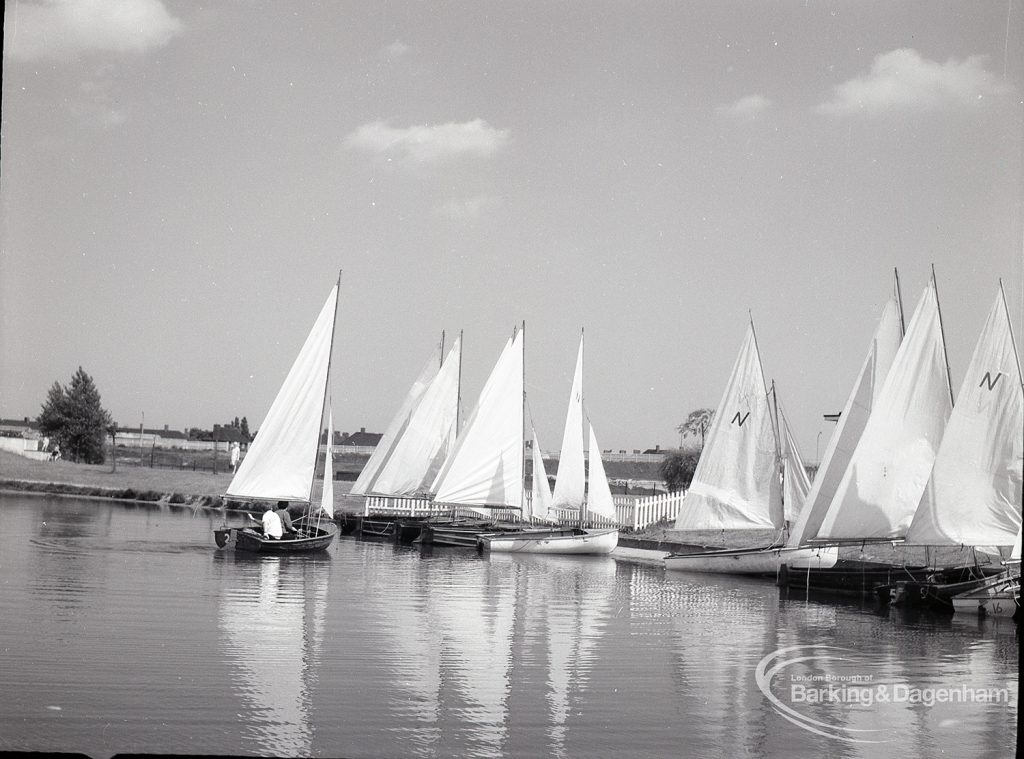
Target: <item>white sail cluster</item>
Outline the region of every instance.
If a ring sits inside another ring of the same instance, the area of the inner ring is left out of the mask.
[[[793,547],[807,540],[832,541],[881,539],[904,540],[907,544],[1009,548],[1020,541],[1024,410],[1024,386],[1001,286],[986,320],[958,396],[953,406],[935,283],[931,279],[900,343],[893,304],[888,305],[809,495],[808,506],[789,540]]]
[[[359,495],[411,496],[421,494],[431,486],[443,462],[453,447],[457,429],[459,393],[459,370],[461,359],[461,336],[456,340],[442,363],[440,359],[440,348],[433,354],[410,389],[398,412],[392,420],[350,492]]]
[[[463,429],[456,436],[461,340],[455,344],[438,371],[435,356],[422,371],[353,488],[355,494],[401,496],[428,492],[435,503],[456,506],[485,515],[491,507],[521,509],[522,518],[531,521],[555,521],[559,511],[572,510],[584,521],[588,512],[613,519],[614,505],[594,431],[589,428],[589,488],[585,461],[582,392],[583,342],[581,338],[567,415],[554,494],[549,487],[540,447],[534,430],[532,453],[533,470],[532,499],[525,499],[524,336],[520,329],[506,343]]]
[[[945,349],[934,281],[930,281],[923,293],[850,462],[822,522],[818,537],[834,539],[898,539],[904,537],[925,487],[952,408]]]
[[[456,440],[453,451],[443,464],[432,486],[435,502],[460,505],[522,508],[523,503],[524,465],[523,359],[523,334],[521,330],[509,340],[490,375],[464,428]]]

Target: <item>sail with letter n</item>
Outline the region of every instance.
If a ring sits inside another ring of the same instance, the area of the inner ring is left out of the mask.
[[[724,394],[711,424],[689,489],[684,497],[675,525],[676,529],[744,529],[782,527],[782,517],[772,493],[778,481],[778,459],[777,440],[754,331],[750,323]]]
[[[1021,527],[1022,457],[1024,453],[1024,394],[1019,363],[1001,286],[984,326],[951,414],[931,472],[931,476],[906,537],[907,544],[987,546],[1010,547],[1018,537]]]

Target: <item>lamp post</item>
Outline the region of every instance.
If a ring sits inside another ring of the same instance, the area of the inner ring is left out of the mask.
[[[144,411],[142,411],[142,419],[140,423],[140,430],[139,445],[140,451],[139,462],[139,466],[143,466],[144,458],[144,452],[143,448],[144,444]]]

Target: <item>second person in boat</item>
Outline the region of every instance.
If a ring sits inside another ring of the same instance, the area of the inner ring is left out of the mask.
[[[283,530],[283,535],[284,539],[293,539],[297,537],[297,533],[288,510],[288,501],[284,500],[280,500],[277,504],[277,514],[281,521]]]

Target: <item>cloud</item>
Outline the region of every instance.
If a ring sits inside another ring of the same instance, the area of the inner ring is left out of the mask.
[[[454,220],[468,220],[477,218],[483,213],[499,204],[499,199],[493,196],[478,196],[478,197],[459,199],[451,199],[442,204],[437,210],[440,214]]]
[[[720,106],[716,108],[717,112],[733,117],[753,119],[771,107],[773,101],[762,95],[757,94],[745,96],[730,104]]]
[[[996,76],[985,68],[986,59],[982,56],[971,56],[963,60],[950,59],[945,63],[927,60],[913,49],[899,49],[876,56],[868,74],[851,79],[836,86],[831,100],[816,107],[817,112],[833,115],[859,113],[872,116],[897,110],[931,110],[968,105],[988,96],[1000,95],[1012,91],[1012,86],[998,80]]]
[[[432,163],[465,155],[489,158],[509,142],[509,131],[493,128],[480,118],[466,123],[449,122],[445,124],[414,126],[403,128],[395,128],[382,121],[373,122],[359,127],[345,138],[345,147],[380,154],[396,154],[414,163]]]
[[[19,59],[32,60],[44,58],[71,59],[84,52],[142,53],[154,47],[163,46],[183,29],[182,23],[168,12],[160,0],[43,0],[39,2],[19,2],[7,8],[5,54]]]

